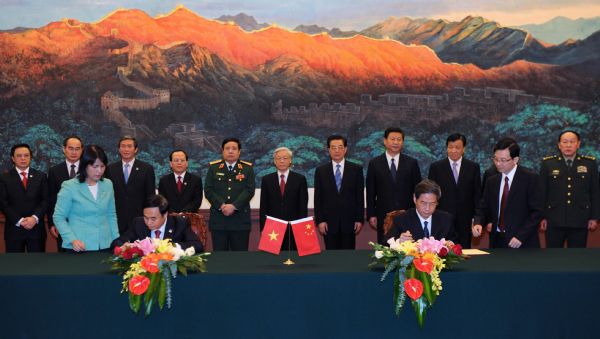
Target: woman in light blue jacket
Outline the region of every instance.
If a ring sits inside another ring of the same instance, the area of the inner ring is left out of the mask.
[[[63,248],[76,252],[105,250],[109,248],[112,241],[119,236],[116,214],[113,185],[109,179],[103,178],[107,163],[107,157],[102,148],[96,145],[85,146],[80,162],[78,176],[72,179],[64,181],[58,194],[55,210],[53,217],[57,228],[63,240]]]

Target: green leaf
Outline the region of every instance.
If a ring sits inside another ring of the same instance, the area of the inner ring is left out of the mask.
[[[130,292],[129,293],[129,304],[130,308],[134,313],[138,313],[140,309],[141,303],[141,295],[136,295]]]
[[[164,306],[166,298],[166,281],[167,277],[164,276],[170,274],[166,271],[163,271],[166,273],[162,275],[162,276],[159,282],[158,299],[159,308],[162,310]]]
[[[412,302],[412,304],[416,314],[418,323],[420,328],[423,328],[425,315],[426,314],[427,304],[423,296]]]
[[[430,275],[425,272],[418,271],[419,276],[419,280],[423,283],[423,293],[425,296],[430,305],[432,305],[435,300],[434,298],[434,294],[432,290],[432,284]]]

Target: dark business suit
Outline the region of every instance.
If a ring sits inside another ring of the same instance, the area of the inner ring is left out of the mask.
[[[454,226],[457,236],[457,241],[465,248],[471,248],[471,233],[472,220],[477,208],[481,194],[481,185],[480,168],[478,164],[463,157],[459,171],[458,182],[455,181],[450,162],[448,158],[435,162],[430,166],[428,178],[436,182],[441,188],[441,195],[437,209],[448,212],[454,216]]]
[[[271,173],[264,176],[261,181],[260,212],[260,228],[262,232],[267,216],[269,216],[287,221],[292,221],[303,218],[308,217],[308,192],[306,179],[303,175],[289,170],[286,184],[285,184],[283,198],[280,189],[280,180],[278,172]],[[283,239],[282,246],[283,250],[287,249],[289,244],[291,249],[295,251],[296,247],[293,235],[287,226],[285,235]]]
[[[413,196],[415,186],[421,181],[421,175],[417,160],[407,155],[401,154],[397,165],[397,173],[395,183],[392,179],[392,177],[385,153],[374,158],[369,162],[366,181],[367,203],[367,218],[377,217],[377,239],[380,244],[385,244],[385,238],[383,232],[383,226],[387,213],[396,210],[408,209],[414,207]]]
[[[415,208],[412,208],[394,217],[392,227],[386,235],[387,238],[398,238],[401,234],[409,230],[414,240],[425,238],[422,222],[418,216]],[[454,218],[450,213],[440,210],[436,210],[432,215],[430,230],[430,236],[432,236],[437,240],[444,239],[454,241],[456,237],[454,229]]]
[[[498,231],[500,196],[500,190],[504,188],[503,175],[499,174],[489,178],[485,184],[484,190],[475,219],[474,224],[481,224],[484,228],[487,223],[492,223],[492,232],[490,236],[490,247],[507,247],[511,239],[515,237],[522,242],[521,248],[534,248],[539,247],[539,240],[537,231],[542,215],[542,209],[543,205],[539,179],[537,174],[518,166],[513,178],[505,208],[504,219],[505,230],[504,235]]]
[[[106,176],[113,182],[117,215],[119,230],[121,234],[127,230],[129,224],[134,217],[138,217],[143,215],[143,204],[146,198],[155,194],[155,176],[153,167],[145,162],[135,159],[131,168],[127,184],[125,183],[123,169],[123,162],[120,160],[112,164],[107,167]]]
[[[335,181],[334,168],[331,161],[318,167],[315,171],[314,184],[314,206],[315,220],[317,224],[327,222],[327,233],[324,237],[325,243],[327,249],[355,249],[355,239],[354,222],[364,222],[364,179],[362,166],[356,164],[345,160],[340,190],[338,193]]]
[[[187,171],[182,179],[182,190],[180,193],[177,188],[177,182],[174,173],[170,173],[164,176],[160,179],[158,189],[159,193],[166,198],[169,203],[169,211],[178,213],[183,212],[188,212],[197,213],[203,198],[203,190],[202,181],[200,177],[190,173]]]
[[[183,250],[193,246],[197,254],[203,251],[203,247],[201,242],[197,235],[192,230],[190,224],[189,219],[181,216],[168,216],[163,239],[171,239],[173,243],[176,243],[180,245]],[[145,223],[143,217],[137,217],[133,219],[128,230],[112,242],[111,248],[122,245],[126,242],[132,242],[136,240],[142,240],[148,237],[152,237],[150,230]]]
[[[5,215],[6,219],[4,230],[4,236],[6,248],[6,252],[25,252],[25,248],[29,252],[44,252],[45,248],[46,232],[44,218],[47,209],[48,201],[48,193],[47,178],[45,173],[29,168],[27,184],[27,188],[24,188],[20,175],[14,167],[0,176],[0,204]],[[32,229],[28,230],[21,226],[16,226],[17,222],[22,218],[31,216],[34,215],[38,218],[38,222]]]
[[[57,199],[57,196],[63,182],[70,179],[70,169],[65,161],[60,162],[62,163],[57,164],[49,169],[48,174],[48,209],[47,213],[48,225],[49,228],[55,225],[53,218],[54,211]],[[57,245],[58,251],[65,251],[62,247],[62,238],[60,235],[57,239]]]

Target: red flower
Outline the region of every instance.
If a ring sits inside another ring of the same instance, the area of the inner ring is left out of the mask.
[[[151,273],[155,273],[159,272],[158,263],[158,261],[153,258],[144,257],[141,261],[140,263],[143,268],[147,271]]]
[[[459,244],[455,244],[453,248],[452,249],[453,252],[458,256],[462,255],[462,246]]]
[[[448,249],[446,247],[442,247],[438,253],[439,256],[441,257],[445,257],[448,253]]]
[[[433,268],[433,263],[431,260],[421,259],[416,259],[412,261],[416,269],[422,272],[424,272],[430,275]]]
[[[411,278],[406,280],[405,279],[404,285],[405,291],[408,296],[413,300],[417,300],[423,293],[423,285],[421,281],[417,279]]]
[[[135,295],[140,295],[146,292],[148,288],[151,280],[146,277],[141,275],[137,275],[137,276],[132,277],[129,282],[129,291]]]
[[[119,256],[122,251],[121,247],[120,246],[116,246],[114,249],[114,252],[113,252],[115,256]]]

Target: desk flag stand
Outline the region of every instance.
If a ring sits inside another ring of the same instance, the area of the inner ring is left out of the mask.
[[[317,254],[321,252],[319,241],[317,237],[317,230],[313,218],[309,217],[291,221],[288,221],[267,216],[261,235],[258,248],[259,250],[278,255],[280,254],[284,239],[286,231],[289,231],[287,260],[284,261],[283,264],[289,266],[296,264],[291,258],[291,237],[294,236],[296,247],[300,257],[307,255]]]
[[[295,262],[290,258],[291,248],[291,241],[292,233],[291,224],[288,222],[286,226],[286,231],[288,231],[288,243],[287,260],[284,261],[283,264],[286,265],[290,266],[295,264]]]

